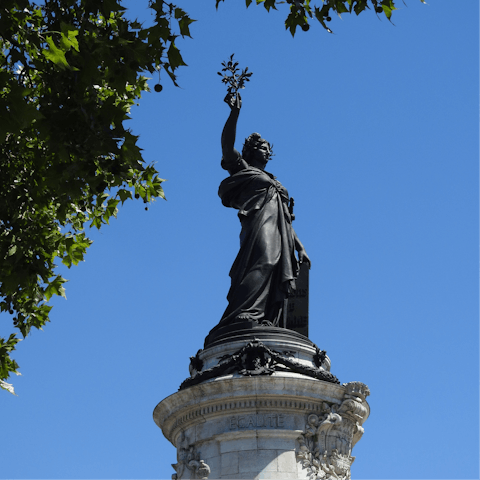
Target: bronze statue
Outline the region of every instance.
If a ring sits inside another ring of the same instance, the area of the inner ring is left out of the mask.
[[[223,155],[221,165],[231,175],[220,183],[219,192],[223,205],[237,209],[242,228],[240,236],[240,250],[230,271],[231,287],[227,297],[229,304],[219,323],[212,331],[239,322],[251,321],[259,325],[282,326],[281,319],[284,306],[284,301],[295,286],[295,279],[298,274],[299,263],[306,263],[310,268],[310,260],[305,251],[292,226],[292,212],[289,206],[292,202],[285,187],[271,174],[264,170],[272,155],[271,145],[257,133],[251,134],[246,140],[241,154],[234,148],[237,122],[241,107],[241,99],[238,92],[230,93],[224,98],[231,110],[223,130],[221,141]],[[298,253],[298,261],[295,255],[295,249]]]

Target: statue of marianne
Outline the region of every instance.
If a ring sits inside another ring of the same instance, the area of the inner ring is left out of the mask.
[[[280,326],[284,302],[291,290],[295,288],[295,279],[298,275],[299,263],[305,263],[310,267],[311,262],[305,251],[292,226],[292,216],[288,206],[289,198],[287,190],[273,175],[264,170],[272,154],[271,145],[257,133],[251,134],[245,141],[241,155],[234,147],[237,122],[241,107],[241,99],[239,93],[235,95],[229,94],[224,98],[231,110],[223,130],[221,141],[223,155],[221,165],[231,175],[220,183],[219,194],[224,206],[237,209],[242,228],[240,236],[240,250],[230,271],[231,285],[227,298],[229,303],[218,325],[212,331],[237,322],[252,321],[262,325]],[[298,261],[295,255],[295,249],[298,253]]]

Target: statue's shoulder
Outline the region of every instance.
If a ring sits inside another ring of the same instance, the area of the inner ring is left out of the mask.
[[[225,170],[230,171],[228,172],[235,171],[241,169],[243,165],[241,153],[234,149],[228,156],[222,156],[221,163],[221,167]]]

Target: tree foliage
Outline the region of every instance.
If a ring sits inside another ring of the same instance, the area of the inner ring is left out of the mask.
[[[145,29],[138,21],[127,19],[120,0],[45,0],[39,4],[26,0],[2,0],[0,7],[0,311],[9,313],[17,330],[26,338],[32,327],[41,328],[48,321],[51,308],[48,302],[53,295],[65,296],[64,278],[56,273],[56,262],[60,261],[69,268],[81,262],[91,242],[85,233],[89,227],[100,228],[116,215],[118,205],[133,198],[140,198],[146,203],[163,196],[162,179],[152,165],[146,165],[135,135],[124,125],[131,108],[148,88],[145,72],[165,71],[176,86],[175,70],[185,64],[176,43],[179,37],[190,36],[189,26],[193,21],[183,9],[161,0],[149,0],[149,6],[153,15],[153,25]],[[360,12],[370,8],[390,19],[395,6],[392,0],[324,0],[319,8],[307,0],[255,0],[269,11],[282,3],[289,8],[284,26],[294,35],[298,27],[307,32],[310,19],[317,19],[328,32],[331,13]],[[13,332],[8,339],[0,338],[0,387],[13,392],[13,387],[4,381],[13,373],[18,373],[18,364],[9,356],[20,339]],[[162,85],[156,84],[155,91],[161,91]],[[216,0],[217,7],[224,0]],[[246,0],[247,8],[253,0]]]
[[[266,10],[277,9],[277,5],[283,4],[287,4],[289,10],[285,22],[285,26],[294,37],[298,26],[304,31],[308,31],[310,27],[309,20],[316,19],[329,33],[333,33],[328,24],[332,19],[332,15],[337,14],[340,18],[342,13],[354,13],[358,15],[366,10],[372,10],[378,15],[384,15],[389,20],[391,20],[392,14],[396,9],[394,0],[321,0],[320,6],[315,5],[311,0],[255,0],[257,5],[262,4]],[[253,2],[253,0],[245,0],[248,8]],[[219,4],[226,0],[216,0],[216,5],[218,9]],[[424,0],[419,0],[423,3],[427,2]]]
[[[89,227],[100,228],[116,215],[118,205],[134,197],[143,199],[145,203],[164,195],[158,173],[153,166],[145,165],[136,137],[124,124],[132,107],[148,87],[144,71],[152,73],[161,67],[175,83],[175,70],[184,63],[175,42],[179,35],[189,36],[189,25],[192,21],[183,10],[160,0],[149,3],[156,20],[152,27],[144,28],[137,22],[126,19],[123,8],[118,0],[47,0],[40,6],[26,0],[2,0],[0,10],[0,310],[12,315],[14,327],[26,338],[32,327],[41,328],[48,320],[51,307],[47,303],[53,295],[65,295],[64,278],[55,273],[56,260],[69,267],[82,261],[91,242],[84,231]],[[18,365],[9,357],[19,339],[13,333],[9,338],[0,340],[0,386],[13,391],[12,386],[4,382],[11,373],[17,373]]]

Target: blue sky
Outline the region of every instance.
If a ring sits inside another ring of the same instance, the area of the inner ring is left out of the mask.
[[[284,11],[266,13],[264,9],[229,0],[215,11],[214,2],[183,1],[178,3],[198,21],[191,26],[193,38],[178,42],[188,67],[179,70],[179,89],[163,78],[164,91],[145,95],[129,123],[144,149],[144,156],[168,180],[164,185],[168,201],[158,201],[145,211],[142,202],[125,205],[108,228],[91,234],[94,243],[83,263],[67,272],[67,300],[55,299],[51,323],[19,344],[16,356],[23,376],[13,379],[18,396],[0,395],[2,418],[1,478],[29,479],[66,478],[170,478],[176,453],[151,418],[155,404],[176,391],[188,374],[189,357],[196,353],[225,310],[230,268],[238,249],[239,224],[235,211],[222,206],[216,192],[225,173],[220,167],[220,135],[229,110],[223,102],[225,88],[216,73],[231,53],[254,73],[244,92],[237,147],[254,130],[273,143],[276,155],[268,167],[295,197],[295,228],[313,262],[310,274],[310,339],[329,354],[333,373],[343,382],[358,380],[370,386],[371,417],[365,422],[365,434],[354,450],[353,479],[478,479],[479,374],[478,281],[478,58],[478,3],[472,1],[453,8],[452,2],[399,1],[392,24],[369,13],[332,19],[333,36],[314,23],[309,32],[299,31],[294,40],[283,26]],[[130,0],[133,16],[149,20],[145,2]],[[8,333],[8,315],[3,314],[1,333]]]

